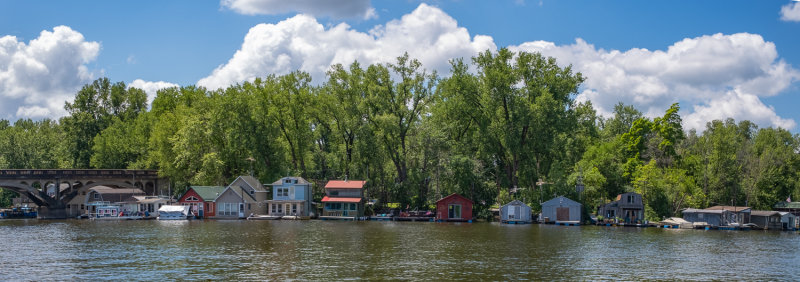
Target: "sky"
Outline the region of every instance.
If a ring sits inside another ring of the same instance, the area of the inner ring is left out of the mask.
[[[350,64],[357,59],[361,64],[390,63],[405,52],[421,61],[426,69],[448,77],[450,58],[471,58],[481,51],[507,48],[513,51],[538,52],[556,58],[560,66],[570,66],[587,78],[576,96],[577,102],[591,101],[598,113],[609,118],[617,102],[633,105],[650,117],[660,116],[673,103],[680,103],[684,129],[703,131],[707,122],[717,119],[751,120],[761,127],[782,127],[798,133],[800,94],[800,2],[787,0],[672,1],[591,1],[504,0],[490,1],[449,0],[428,1],[310,0],[132,1],[0,1],[0,120],[58,118],[67,114],[63,107],[83,85],[103,76],[146,90],[151,101],[159,88],[198,85],[212,90],[264,76],[300,70],[310,73],[317,84],[325,81],[325,71],[333,64]]]

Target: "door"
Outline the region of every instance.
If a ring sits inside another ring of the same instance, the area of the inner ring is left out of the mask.
[[[558,207],[556,210],[556,220],[559,221],[569,221],[570,216],[570,212],[568,207]]]
[[[285,212],[285,214],[290,215],[291,209],[291,204],[287,204],[289,203],[285,204],[284,208]]]
[[[516,219],[516,214],[515,207],[513,206],[509,206],[507,207],[508,219],[511,220]]]
[[[241,218],[245,217],[244,212],[245,214],[244,207],[244,203],[239,203],[239,217]]]
[[[448,212],[448,218],[451,219],[459,219],[461,218],[461,214],[462,208],[461,210],[461,205],[449,205]]]

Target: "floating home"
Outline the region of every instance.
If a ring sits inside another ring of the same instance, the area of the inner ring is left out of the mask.
[[[783,230],[783,225],[781,222],[781,216],[780,212],[776,211],[772,211],[752,210],[750,214],[750,222],[756,225],[759,229],[779,230]]]
[[[644,221],[644,205],[642,199],[642,195],[632,192],[627,193],[619,194],[614,201],[601,206],[597,214],[609,219],[614,219],[619,218],[621,222],[628,223],[634,223]]]
[[[542,222],[572,225],[579,225],[582,219],[582,204],[579,203],[563,196],[560,196],[542,203],[542,215],[540,219]]]
[[[311,198],[312,194],[312,184],[301,177],[284,177],[272,183],[272,200],[267,200],[268,215],[275,219],[286,216],[291,217],[295,217],[298,219],[306,219],[310,217],[312,212]]]
[[[751,210],[749,207],[733,206],[716,206],[705,209],[693,209],[691,208],[683,210],[683,218],[687,221],[692,222],[696,228],[707,227],[715,227],[740,226],[750,222],[750,216]]]
[[[322,214],[319,219],[346,219],[355,220],[364,216],[364,186],[367,181],[355,180],[330,180],[325,187],[325,195],[321,201],[324,205]]]
[[[437,210],[435,220],[440,222],[445,221],[449,221],[472,222],[473,218],[473,211],[472,213],[473,203],[470,199],[455,193],[436,201]]]
[[[523,223],[531,223],[531,208],[524,203],[518,200],[515,200],[504,205],[500,209],[500,215],[502,223],[516,224]]]
[[[136,197],[135,199],[134,196],[145,196],[145,192],[143,190],[136,188],[114,188],[106,186],[96,186],[89,189],[84,199],[84,203],[82,210],[86,209],[84,213],[93,214],[97,213],[97,207],[110,204],[111,203],[126,203],[121,210],[130,212],[139,210]]]
[[[196,218],[214,217],[216,214],[216,209],[214,201],[227,187],[222,186],[190,186],[184,194],[178,199],[178,203],[192,207],[190,208],[190,216]]]
[[[245,218],[252,214],[266,214],[267,210],[267,191],[259,181],[251,176],[240,176],[235,180],[220,193],[214,201],[216,206],[216,218]]]

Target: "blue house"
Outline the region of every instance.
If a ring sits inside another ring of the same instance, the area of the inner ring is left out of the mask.
[[[312,196],[311,183],[301,177],[284,177],[272,183],[272,200],[267,201],[268,214],[271,216],[286,216],[309,217],[313,211],[311,206],[312,202]]]

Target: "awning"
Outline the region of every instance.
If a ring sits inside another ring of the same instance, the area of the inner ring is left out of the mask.
[[[332,197],[324,196],[321,202],[334,202],[353,203],[359,203],[363,200],[360,198],[352,198],[336,197]]]

